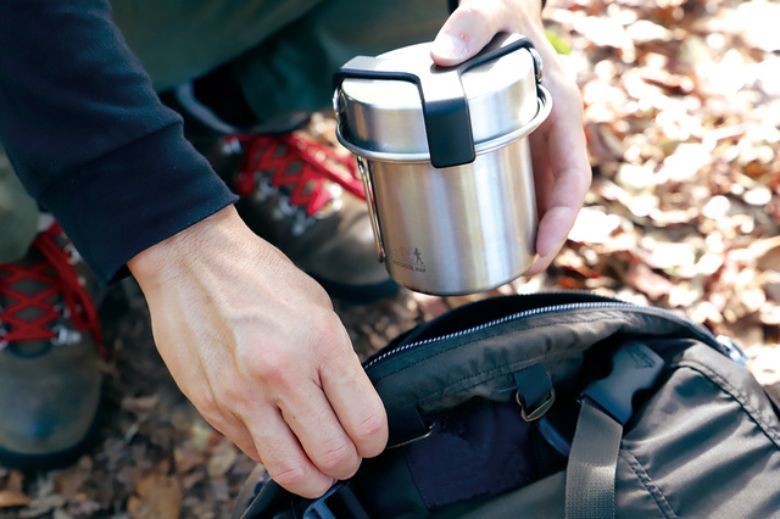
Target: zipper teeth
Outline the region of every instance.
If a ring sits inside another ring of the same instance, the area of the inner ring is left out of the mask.
[[[476,332],[511,321],[543,314],[579,309],[594,309],[601,308],[638,310],[644,313],[659,315],[677,322],[695,330],[699,334],[706,337],[717,344],[709,331],[697,324],[687,320],[670,311],[664,309],[617,302],[586,302],[582,303],[571,303],[538,308],[515,313],[463,330],[407,344],[390,350],[373,359],[365,365],[364,369],[369,369],[374,365],[386,359],[414,348],[440,341],[452,339]]]

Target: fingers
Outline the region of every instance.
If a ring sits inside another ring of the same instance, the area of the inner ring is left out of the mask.
[[[217,418],[209,417],[207,421],[216,429],[232,442],[245,454],[255,462],[260,463],[261,459],[255,445],[254,440],[249,431],[238,417],[234,415],[226,419],[223,415]]]
[[[302,382],[298,391],[286,395],[287,400],[279,402],[283,417],[299,441],[312,463],[323,473],[334,479],[344,480],[349,478],[357,471],[361,459],[355,446],[334,413],[321,388],[311,381]]]
[[[333,483],[333,479],[322,472],[311,462],[295,436],[286,423],[278,409],[269,406],[260,409],[257,415],[246,419],[253,437],[259,455],[271,478],[280,485],[292,493],[311,499],[317,498],[325,493]]]
[[[322,372],[322,386],[341,423],[361,457],[372,457],[381,453],[385,448],[388,438],[388,429],[386,413],[381,400],[362,367],[357,356],[350,349],[348,357],[338,365],[336,369]]]
[[[537,171],[537,181],[543,184],[537,187],[538,197],[542,210],[542,215],[537,232],[536,251],[539,257],[527,274],[534,274],[546,268],[565,241],[574,223],[590,184],[591,174],[582,124],[581,107],[578,93],[574,90],[563,87],[552,95],[556,101],[549,119],[542,129],[545,147],[536,152],[544,156],[543,160],[535,160],[535,167],[544,168],[541,172]]]
[[[510,17],[505,3],[499,0],[481,0],[477,2],[463,3],[452,13],[439,32],[431,47],[431,56],[434,62],[443,66],[449,66],[457,64],[477,54],[497,33],[507,29]]]
[[[587,154],[585,137],[582,124],[581,107],[578,93],[575,92],[568,97],[560,96],[558,108],[552,116],[547,137],[549,165],[553,182],[548,194],[545,214],[540,225],[540,230],[537,242],[537,252],[544,258],[556,252],[566,238],[575,220],[591,182],[591,171]]]
[[[224,431],[220,431],[231,441],[245,454],[251,459],[257,463],[261,463],[261,458],[257,450],[252,437],[248,430],[242,426],[239,428],[232,429],[231,435],[227,435]]]
[[[362,457],[375,455],[382,451],[387,440],[387,426],[383,406],[353,350],[346,332],[337,316],[331,311],[308,315],[313,328],[318,334],[308,354],[309,368],[301,368],[302,359],[290,359],[287,353],[276,358],[268,354],[252,370],[259,383],[268,387],[267,405],[260,405],[262,412],[258,412],[258,403],[231,397],[232,402],[243,402],[242,407],[251,409],[242,414],[243,421],[252,432],[258,452],[273,478],[281,485],[293,492],[308,497],[325,490],[335,480],[349,479],[358,471]],[[273,419],[269,427],[267,406],[274,409]],[[272,453],[267,448],[269,442],[277,442]],[[279,455],[279,441],[286,454]]]
[[[213,383],[208,374],[199,366],[190,366],[185,370],[176,369],[182,364],[175,364],[171,373],[177,376],[177,380],[184,382],[194,379],[198,381],[197,384],[186,385],[189,387],[196,387],[197,391],[191,392],[186,390],[186,395],[198,411],[208,423],[231,441],[252,460],[260,463],[260,457],[257,451],[252,436],[244,425],[242,419],[234,413],[226,410],[218,403]]]

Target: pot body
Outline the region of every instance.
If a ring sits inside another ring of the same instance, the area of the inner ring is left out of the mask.
[[[533,176],[528,136],[548,117],[552,106],[549,92],[541,85],[542,61],[527,38],[506,34],[498,36],[476,56],[455,68],[436,67],[430,60],[430,44],[421,44],[394,50],[376,58],[355,57],[342,67],[335,78],[334,108],[339,121],[336,134],[340,142],[358,158],[373,224],[380,261],[385,261],[390,275],[400,284],[420,292],[439,295],[467,294],[494,288],[523,274],[534,260],[537,217]]]
[[[359,157],[361,172],[364,176],[374,220],[380,259],[384,259],[389,273],[399,283],[416,291],[440,295],[466,294],[493,288],[519,277],[533,263],[537,214],[529,145],[527,138],[519,138],[504,146],[478,154],[472,163],[439,169],[426,162],[395,162]]]

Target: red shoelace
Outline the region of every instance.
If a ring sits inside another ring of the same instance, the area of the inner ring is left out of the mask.
[[[256,173],[261,172],[270,174],[270,182],[273,186],[280,187],[286,186],[290,193],[290,204],[304,208],[307,216],[313,216],[333,198],[325,187],[325,180],[333,181],[357,197],[364,198],[362,183],[358,175],[356,163],[351,156],[339,154],[331,148],[298,134],[286,134],[284,135],[233,135],[227,137],[228,141],[236,140],[244,147],[244,159],[235,185],[239,195],[246,196],[252,193],[256,187]],[[347,174],[338,171],[338,166],[342,166]]]
[[[9,343],[21,341],[52,340],[56,335],[51,325],[60,318],[60,314],[52,301],[59,294],[70,313],[70,320],[79,331],[93,334],[101,356],[105,354],[96,308],[86,291],[79,282],[77,274],[69,261],[68,255],[55,240],[63,233],[59,225],[54,224],[46,231],[39,234],[31,245],[38,249],[44,257],[44,261],[36,265],[22,266],[15,264],[0,264],[0,271],[5,271],[6,275],[0,278],[0,293],[14,302],[0,312],[0,322],[11,327],[0,339]],[[11,287],[22,280],[33,280],[48,286],[34,294],[26,294]],[[36,319],[29,320],[18,317],[21,312],[32,307],[39,309],[41,313]]]

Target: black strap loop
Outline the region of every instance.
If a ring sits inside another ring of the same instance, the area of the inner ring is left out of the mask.
[[[555,394],[550,377],[546,370],[542,364],[536,364],[514,373],[513,377],[517,388],[516,399],[521,408],[523,418],[529,422],[535,421],[541,418],[552,406],[555,400]]]

